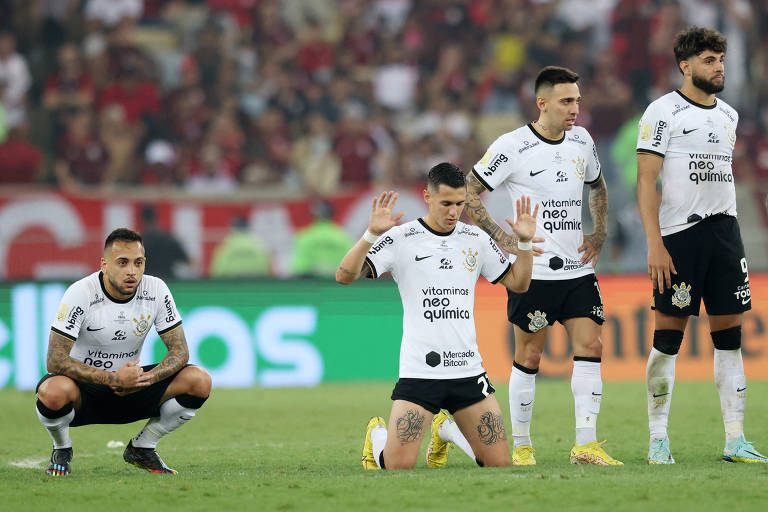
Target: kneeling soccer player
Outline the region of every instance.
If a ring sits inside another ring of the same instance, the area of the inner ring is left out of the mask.
[[[530,283],[532,263],[531,241],[535,232],[538,205],[531,215],[530,197],[518,199],[515,222],[507,221],[521,241],[521,250],[511,263],[483,230],[459,222],[467,192],[464,174],[454,164],[442,163],[430,169],[427,188],[423,194],[429,210],[425,217],[397,226],[402,213],[391,216],[398,194],[388,191],[374,199],[368,230],[343,258],[336,273],[337,282],[348,285],[361,277],[375,278],[389,271],[397,283],[404,309],[403,333],[399,366],[399,379],[392,394],[393,403],[388,428],[381,417],[373,417],[368,423],[361,462],[366,469],[408,469],[415,465],[421,441],[431,422],[435,427],[427,457],[430,467],[446,464],[448,442],[453,441],[481,466],[506,466],[510,465],[509,450],[502,414],[478,351],[473,313],[475,284],[480,274],[493,283],[500,283],[517,292],[524,292]],[[441,409],[448,409],[456,421],[449,421]]]

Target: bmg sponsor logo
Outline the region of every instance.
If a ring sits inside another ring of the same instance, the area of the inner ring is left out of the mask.
[[[386,246],[394,243],[393,239],[388,235],[382,239],[374,246],[369,250],[368,254],[375,254],[381,250]]]
[[[84,310],[79,306],[71,311],[69,318],[67,321],[67,325],[65,328],[70,331],[74,329],[77,320],[80,316],[84,314]]]
[[[175,318],[171,301],[169,295],[165,295],[164,299],[164,303],[166,310],[167,315],[165,319],[166,322],[169,323],[174,322]]]
[[[663,139],[663,133],[667,126],[667,124],[665,121],[659,120],[656,125],[653,135],[653,139],[652,146],[656,147],[660,146]]]
[[[508,157],[502,153],[496,156],[491,162],[483,173],[483,175],[487,177],[492,175],[498,169],[501,164],[509,161]]]

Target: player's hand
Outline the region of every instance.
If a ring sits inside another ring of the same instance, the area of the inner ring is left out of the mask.
[[[540,205],[536,204],[532,214],[531,211],[531,197],[522,195],[521,199],[516,201],[516,215],[514,223],[508,218],[505,219],[519,240],[525,242],[532,241],[536,230],[536,218],[539,206]]]
[[[649,245],[647,260],[648,262],[648,273],[654,289],[658,289],[660,293],[664,293],[666,284],[666,289],[671,288],[671,274],[677,274],[673,261],[660,238],[659,240]]]
[[[598,259],[607,235],[605,232],[595,232],[595,233],[584,235],[583,243],[578,249],[579,253],[584,253],[581,258],[581,263],[585,264],[591,260],[592,260],[594,266],[596,266]]]
[[[398,193],[391,191],[386,192],[382,192],[379,197],[373,197],[372,212],[369,221],[368,231],[378,236],[395,226],[400,219],[404,215],[403,211],[392,217],[392,211],[398,197]]]
[[[115,392],[124,392],[129,389],[134,388],[145,387],[149,385],[151,377],[149,373],[145,373],[142,367],[138,365],[139,360],[128,361],[116,372],[117,382],[112,388]]]

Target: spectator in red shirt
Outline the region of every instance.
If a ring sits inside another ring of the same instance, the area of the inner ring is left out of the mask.
[[[158,94],[156,85],[142,79],[139,73],[138,63],[133,59],[127,59],[122,68],[116,80],[111,83],[104,91],[99,99],[99,110],[103,110],[113,105],[121,107],[124,112],[124,118],[128,124],[133,125],[143,117],[156,114],[159,110]]]
[[[83,69],[81,57],[77,46],[70,42],[62,45],[57,51],[57,71],[49,75],[45,83],[43,95],[43,104],[45,108],[53,113],[57,122],[62,123],[66,122],[66,116],[73,110],[81,108],[90,108],[94,98],[94,88],[90,77]]]
[[[333,148],[335,153],[341,161],[341,185],[368,185],[371,180],[371,163],[377,152],[377,146],[368,129],[362,106],[347,107],[333,144]]]
[[[62,188],[71,190],[80,188],[82,185],[91,186],[99,185],[105,182],[105,170],[108,164],[108,155],[104,146],[95,133],[92,113],[87,110],[78,110],[68,121],[65,135],[57,142],[56,146],[54,170],[59,184]]]
[[[42,155],[39,149],[27,141],[29,123],[25,122],[11,129],[6,140],[0,146],[0,180],[0,184],[25,184],[38,182],[41,177],[41,169]]]
[[[335,60],[335,55],[334,48],[325,39],[322,26],[316,20],[310,19],[307,23],[302,39],[304,39],[298,51],[298,61],[302,70],[310,76],[325,75],[330,76]]]

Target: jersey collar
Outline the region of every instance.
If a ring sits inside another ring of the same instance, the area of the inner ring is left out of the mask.
[[[103,275],[103,271],[99,271],[99,283],[104,294],[106,298],[115,303],[122,304],[129,303],[135,296],[136,292],[130,297],[126,299],[118,299],[111,296],[106,289],[103,281],[104,277]],[[137,288],[138,291],[138,285]]]
[[[450,231],[445,233],[436,231],[431,228],[427,224],[422,218],[418,218],[419,223],[426,229],[433,234],[439,236],[449,236],[455,231],[455,227]]]
[[[565,139],[565,131],[563,132],[563,136],[557,140],[551,140],[543,136],[538,132],[534,128],[532,123],[530,123],[527,125],[533,134],[542,141],[548,144],[553,145],[557,145],[562,143]]]
[[[693,105],[700,108],[705,109],[714,109],[717,105],[717,98],[715,98],[715,103],[712,105],[704,105],[694,101],[683,94],[680,90],[676,89],[675,92],[679,94],[684,100]]]

